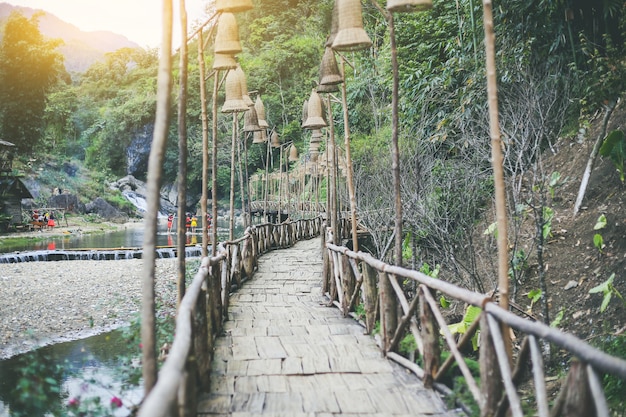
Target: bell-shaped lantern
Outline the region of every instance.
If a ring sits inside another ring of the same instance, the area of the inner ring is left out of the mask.
[[[268,128],[269,126],[266,120],[265,115],[265,109],[262,101],[260,97],[261,96],[257,96],[256,101],[254,104],[255,109],[257,114],[259,126],[262,128]]]
[[[238,74],[241,84],[242,99],[246,104],[248,106],[254,106],[255,103],[252,101],[248,94],[248,92],[246,76],[240,65],[237,65],[236,70]]]
[[[298,151],[295,145],[293,143],[290,147],[289,154],[288,158],[290,162],[295,162],[299,160]]]
[[[362,17],[362,10],[360,0],[336,0],[337,4],[338,31],[332,44],[333,49],[341,51],[351,51],[365,49],[370,47],[372,43],[369,37],[363,28]]]
[[[343,82],[343,78],[338,68],[337,62],[332,48],[326,47],[320,66],[319,75],[319,85],[332,85],[339,84]]]
[[[310,129],[319,129],[328,125],[324,120],[322,116],[322,105],[321,100],[318,94],[315,90],[312,90],[311,94],[308,101],[307,112],[307,118],[306,122],[302,126],[303,128]]]
[[[432,8],[432,0],[388,0],[387,3],[386,9],[391,12],[406,13],[423,11]]]
[[[252,9],[253,7],[251,0],[216,0],[215,5],[217,12],[225,12],[234,13],[243,12]]]
[[[213,69],[216,70],[226,70],[233,69],[237,67],[237,63],[233,55],[227,54],[216,53],[214,56]]]
[[[316,91],[319,93],[329,93],[338,92],[339,90],[339,85],[337,84],[330,84],[324,85],[320,84],[316,87]]]
[[[275,131],[273,131],[271,135],[271,146],[274,148],[279,148],[281,145],[278,133]]]
[[[332,45],[338,31],[338,8],[337,1],[334,1],[331,20],[331,30],[329,35],[325,44],[326,47],[332,47]]]
[[[258,120],[255,108],[252,105],[244,114],[244,132],[255,132],[263,129],[258,125]]]
[[[217,53],[235,55],[243,51],[240,44],[238,26],[234,14],[230,13],[222,13],[219,18],[215,43],[214,52]]]
[[[310,142],[311,144],[315,143],[319,144],[321,141],[321,139],[323,136],[321,129],[314,129],[312,132],[312,134]]]
[[[234,70],[230,70],[227,75],[225,82],[226,98],[221,111],[224,113],[240,112],[247,111],[249,108],[243,100],[241,90],[241,84],[239,74]]]
[[[267,137],[265,129],[261,130],[253,132],[253,143],[264,143],[267,141]]]

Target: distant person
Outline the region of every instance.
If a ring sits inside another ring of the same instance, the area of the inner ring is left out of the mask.
[[[55,221],[53,213],[52,212],[49,216],[47,223],[48,229],[49,227],[52,231],[54,229],[55,225]]]
[[[211,215],[207,213],[206,218],[207,230],[210,230],[211,228],[212,223],[212,219]]]
[[[185,224],[186,226],[186,232],[188,233],[190,232],[191,224],[191,217],[189,213],[187,213],[186,216]]]
[[[197,218],[194,214],[194,216],[192,216],[190,225],[191,227],[191,233],[195,233],[196,232],[197,224]]]
[[[167,218],[167,232],[169,235],[172,231],[173,223],[174,219],[174,215],[173,214],[169,214]]]

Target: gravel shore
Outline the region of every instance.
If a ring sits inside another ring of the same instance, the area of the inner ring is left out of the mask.
[[[140,311],[142,259],[110,261],[70,261],[17,263],[0,265],[0,351],[0,358],[6,358],[50,343],[81,338],[125,325]],[[156,281],[155,288],[159,304],[166,309],[175,309],[176,297],[176,259],[158,259],[156,265]]]

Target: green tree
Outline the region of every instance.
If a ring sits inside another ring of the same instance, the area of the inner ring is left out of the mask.
[[[36,151],[43,136],[46,95],[64,73],[62,56],[56,48],[61,44],[61,40],[47,40],[38,29],[39,14],[35,14],[29,19],[14,11],[7,20],[0,46],[0,133],[3,139],[13,142],[20,153],[32,154]]]

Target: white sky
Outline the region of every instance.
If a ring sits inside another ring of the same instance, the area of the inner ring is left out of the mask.
[[[144,47],[160,47],[161,36],[162,0],[2,0],[16,6],[23,6],[35,9],[42,9],[55,15],[62,20],[72,24],[85,31],[108,30],[122,35]],[[214,0],[186,0],[186,7],[188,15],[188,27],[190,32],[195,21],[201,22],[208,17],[204,13],[204,5]],[[174,11],[173,48],[178,47],[180,42],[180,30],[178,26],[178,1],[174,1]]]

